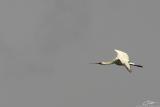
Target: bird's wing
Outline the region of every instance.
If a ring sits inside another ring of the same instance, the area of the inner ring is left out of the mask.
[[[129,58],[128,54],[119,50],[114,49],[116,50],[114,51],[118,54],[117,55],[116,59],[119,59],[121,62],[126,68],[129,72],[131,72],[131,68],[129,62]]]
[[[125,62],[124,65],[127,70],[131,73],[132,72],[131,69],[130,64],[127,62]]]
[[[128,61],[129,61],[129,57],[128,54],[119,50],[115,49],[115,51],[117,54],[117,59]]]

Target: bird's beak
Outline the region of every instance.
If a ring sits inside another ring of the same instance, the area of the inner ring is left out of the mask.
[[[92,64],[101,64],[101,62],[97,62],[95,63],[89,63]]]

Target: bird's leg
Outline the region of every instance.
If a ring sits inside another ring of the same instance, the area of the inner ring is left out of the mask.
[[[129,64],[134,66],[143,68],[143,66],[141,65],[130,62],[129,63]]]
[[[143,68],[143,66],[141,65],[134,65],[134,66]]]

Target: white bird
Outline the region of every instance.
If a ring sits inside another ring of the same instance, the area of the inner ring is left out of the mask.
[[[130,62],[128,54],[122,51],[115,49],[116,54],[117,52],[117,57],[111,61],[105,62],[104,61],[96,63],[91,63],[94,64],[106,65],[115,64],[121,66],[125,66],[126,69],[131,73],[132,72],[131,69],[130,65],[138,67],[144,67],[142,65],[138,65],[132,62]]]

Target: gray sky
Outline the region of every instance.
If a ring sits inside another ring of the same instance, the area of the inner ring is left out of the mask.
[[[146,100],[160,101],[160,88],[159,84],[160,80],[159,62],[160,48],[159,50],[160,30],[160,12],[160,0],[1,0],[0,3],[0,59],[0,103],[1,107],[110,107],[130,107],[134,107]],[[144,65],[144,69],[138,68],[132,68],[134,72],[130,75],[125,68],[113,65],[109,66],[104,66],[92,65],[88,63],[104,60],[110,60],[116,55],[113,49],[119,49],[128,52],[132,61]]]

